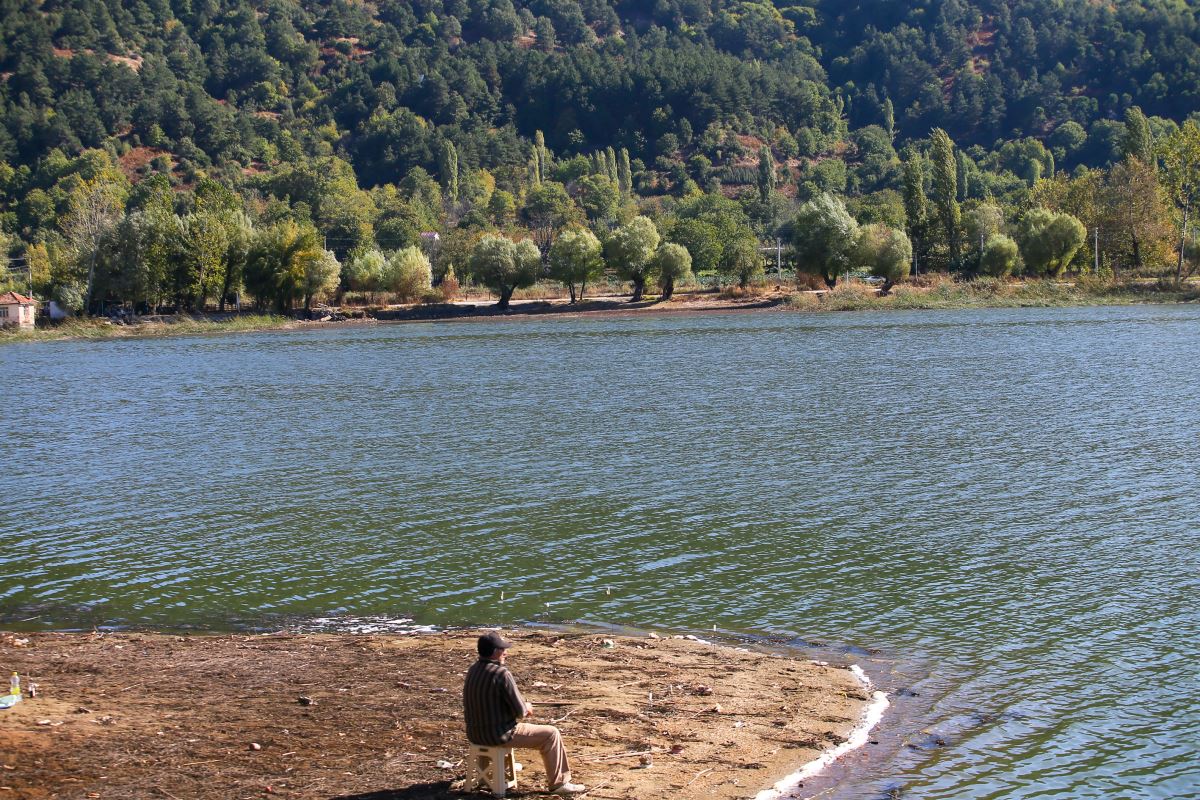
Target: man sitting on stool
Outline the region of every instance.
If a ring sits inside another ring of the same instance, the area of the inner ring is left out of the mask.
[[[505,666],[506,652],[512,644],[494,631],[479,637],[477,644],[479,659],[468,671],[463,690],[464,713],[468,740],[477,745],[536,749],[541,752],[551,792],[561,796],[571,796],[585,792],[584,785],[571,783],[571,775],[559,730],[555,726],[530,724],[516,720],[532,715],[533,707],[524,700],[511,673]]]

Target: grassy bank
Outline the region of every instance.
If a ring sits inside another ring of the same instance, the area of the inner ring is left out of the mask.
[[[130,324],[115,324],[106,319],[72,319],[50,327],[27,330],[0,329],[0,343],[63,340],[93,340],[134,337],[170,336],[256,331],[293,328],[303,324],[287,317],[254,314],[206,317],[188,316],[157,317]]]
[[[1181,288],[1165,287],[1152,283],[1121,284],[1082,280],[1072,283],[1048,281],[1007,282],[991,279],[982,279],[960,283],[947,278],[934,277],[927,285],[899,285],[886,296],[880,296],[874,287],[858,283],[840,285],[831,291],[822,293],[804,292],[790,295],[784,305],[789,309],[821,311],[1057,307],[1196,302],[1200,297],[1200,288],[1189,284]]]

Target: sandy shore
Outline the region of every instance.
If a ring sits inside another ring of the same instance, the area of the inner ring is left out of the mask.
[[[154,634],[0,634],[0,668],[39,684],[39,694],[0,714],[0,798],[151,798],[182,800],[280,797],[352,800],[420,800],[456,797],[464,774],[460,689],[464,673],[474,660],[472,632],[398,636],[353,634],[182,636]],[[845,742],[864,717],[870,695],[850,669],[685,640],[519,631],[508,663],[536,711],[534,721],[556,723],[564,733],[575,777],[592,788],[589,798],[748,798]],[[545,776],[536,753],[526,752],[519,790],[526,797],[540,798]]]
[[[1143,282],[1106,287],[1080,288],[1073,284],[1054,281],[1030,281],[976,286],[970,283],[956,284],[948,278],[940,278],[931,286],[898,285],[888,296],[879,296],[874,287],[862,283],[840,284],[836,290],[801,290],[781,285],[758,286],[750,293],[699,291],[678,292],[669,302],[652,299],[633,304],[624,296],[597,296],[572,305],[564,298],[516,299],[508,309],[497,309],[493,300],[479,295],[453,302],[375,308],[343,307],[336,318],[316,315],[312,319],[212,313],[192,316],[141,318],[133,325],[117,325],[103,319],[76,320],[57,327],[28,330],[0,330],[0,344],[56,340],[89,340],[306,330],[406,322],[483,321],[529,317],[585,318],[590,317],[670,316],[772,311],[804,313],[879,310],[953,310],[995,308],[1032,308],[1181,303],[1200,302],[1200,288],[1190,283],[1178,291]]]

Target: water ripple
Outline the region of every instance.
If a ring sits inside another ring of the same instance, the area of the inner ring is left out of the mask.
[[[137,624],[209,627],[324,615],[403,617],[439,624],[582,618],[635,625],[739,631],[840,644],[866,660],[877,646],[894,656],[879,668],[902,703],[880,730],[879,758],[860,763],[821,797],[1013,798],[1194,797],[1200,737],[1195,664],[1200,653],[1200,516],[1193,502],[1197,437],[1188,410],[1200,403],[1194,365],[1200,310],[1188,306],[1102,309],[499,321],[0,348],[0,368],[37,379],[14,384],[5,397],[6,438],[0,444],[1,488],[11,510],[0,523],[0,619],[37,627]]]

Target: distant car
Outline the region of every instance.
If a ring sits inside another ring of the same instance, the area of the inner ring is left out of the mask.
[[[886,281],[881,277],[872,275],[858,277],[861,281],[870,285],[881,285]]]

